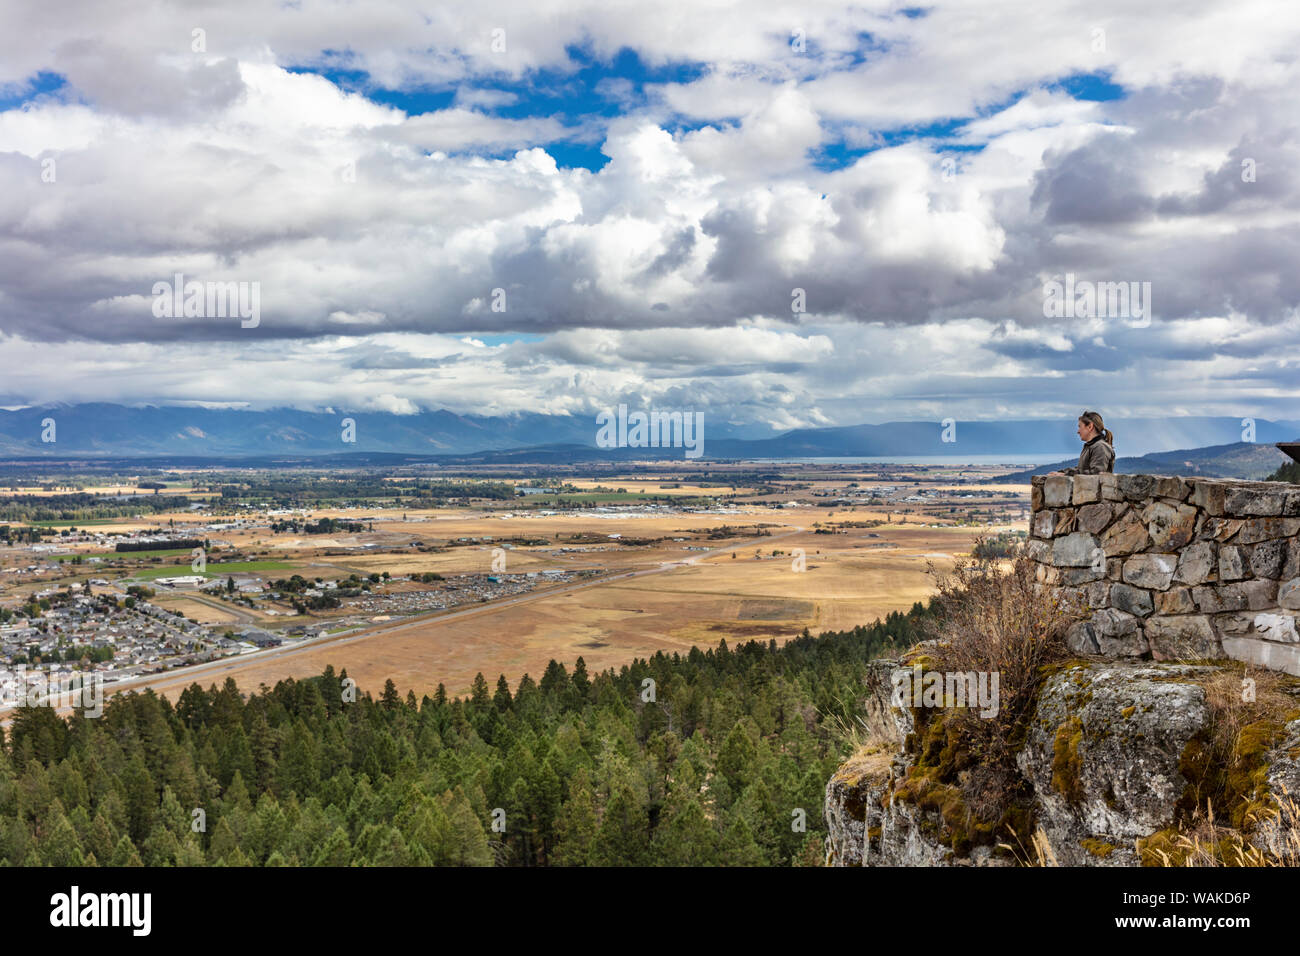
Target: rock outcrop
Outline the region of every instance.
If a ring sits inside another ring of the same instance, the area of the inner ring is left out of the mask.
[[[1295,853],[1294,821],[1282,823],[1261,809],[1273,805],[1269,795],[1300,795],[1300,681],[1278,675],[1275,712],[1234,729],[1233,768],[1225,785],[1211,745],[1221,713],[1211,706],[1207,688],[1244,686],[1240,666],[1094,658],[1053,666],[1043,681],[1026,734],[1015,757],[1019,777],[1007,781],[1007,803],[992,812],[972,805],[966,784],[979,767],[954,758],[961,745],[943,727],[950,710],[898,706],[891,693],[895,675],[909,665],[895,659],[872,662],[864,710],[873,739],[841,767],[826,787],[827,863],[842,866],[1011,865],[1038,860],[1066,865],[1126,866],[1159,863],[1182,852],[1175,827],[1194,811],[1213,784],[1227,805],[1214,808],[1254,846]]]

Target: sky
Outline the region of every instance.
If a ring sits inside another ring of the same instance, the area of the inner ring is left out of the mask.
[[[590,414],[610,405],[686,409],[775,429],[908,419],[1065,417],[1093,407],[1108,415],[1300,417],[1300,6],[1280,0],[1167,0],[806,3],[591,0],[118,2],[73,1],[0,7],[0,406],[87,401],[410,412]],[[1149,290],[1150,314],[1045,314],[1046,288],[1071,276],[1081,283],[1136,283]],[[177,274],[186,283],[239,283],[248,314],[170,314]]]

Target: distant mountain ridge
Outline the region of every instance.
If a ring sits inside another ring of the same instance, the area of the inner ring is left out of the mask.
[[[240,458],[390,455],[425,457],[468,456],[495,461],[623,460],[684,457],[682,448],[596,448],[596,417],[531,413],[497,416],[460,415],[444,409],[409,415],[379,412],[214,409],[190,406],[129,406],[105,403],[83,403],[0,410],[0,458]],[[705,415],[703,457],[765,459],[823,457],[941,456],[951,458],[1030,454],[1072,460],[1079,446],[1073,419],[952,422],[911,421],[796,429],[779,434],[762,425],[737,425]],[[1143,456],[1184,453],[1166,450],[1242,445],[1242,420],[1235,417],[1190,417],[1108,421],[1117,436],[1117,448]],[[1300,437],[1300,421],[1275,421],[1255,420],[1256,445],[1265,446]],[[55,442],[41,441],[47,419],[54,420]],[[345,418],[354,422],[355,442],[345,442]]]
[[[1247,479],[1257,480],[1266,477],[1291,459],[1271,444],[1237,442],[1229,444],[1193,449],[1184,449],[1116,459],[1114,469],[1115,473],[1134,474],[1156,474]],[[1077,465],[1077,458],[1006,475],[1003,479],[1010,482],[1027,482],[1031,477]]]

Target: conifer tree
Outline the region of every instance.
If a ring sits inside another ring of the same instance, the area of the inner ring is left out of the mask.
[[[144,863],[129,836],[124,834],[118,841],[108,865],[114,867],[143,867]]]
[[[552,860],[557,866],[585,866],[590,862],[599,827],[594,794],[585,769],[580,767],[571,779],[568,798],[562,808],[556,824],[556,845]]]
[[[512,709],[513,701],[509,686],[504,675],[500,675],[496,685],[496,689],[493,699],[493,705],[498,712],[503,713],[509,712]]]
[[[602,866],[639,866],[647,862],[649,846],[648,818],[644,807],[631,787],[621,780],[616,785],[603,811],[591,854],[591,864]]]

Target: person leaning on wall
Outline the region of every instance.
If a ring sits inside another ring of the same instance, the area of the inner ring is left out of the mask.
[[[1115,459],[1113,433],[1104,426],[1102,416],[1094,411],[1085,411],[1078,417],[1077,434],[1084,444],[1076,467],[1052,472],[1053,474],[1082,475],[1112,473]]]

